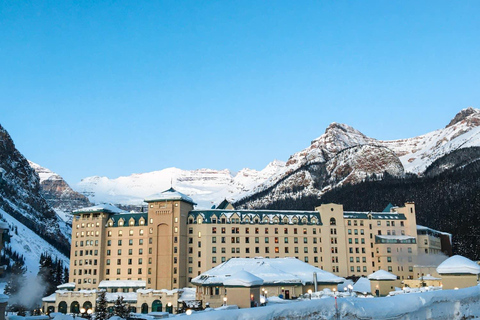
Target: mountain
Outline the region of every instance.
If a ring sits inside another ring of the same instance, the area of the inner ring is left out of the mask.
[[[23,155],[17,150],[8,132],[0,124],[0,220],[9,224],[11,239],[10,245],[27,258],[27,266],[31,270],[38,262],[39,255],[44,251],[61,259],[68,259],[70,248],[70,228],[49,206],[41,194],[40,179]]]
[[[240,207],[257,208],[268,206],[273,202],[290,198],[295,199],[311,195],[320,196],[328,191],[345,185],[359,183],[368,179],[381,179],[385,174],[396,177],[402,177],[409,175],[423,176],[427,168],[437,160],[454,151],[471,147],[480,146],[480,109],[468,108],[459,112],[445,128],[434,131],[421,136],[406,139],[383,141],[368,137],[357,130],[345,124],[332,123],[320,137],[312,141],[309,147],[291,156],[286,163],[284,169],[237,200],[236,205]]]
[[[33,168],[39,177],[40,181],[40,192],[43,197],[51,208],[65,221],[71,224],[72,218],[71,212],[79,208],[92,205],[86,196],[73,190],[61,176],[31,161],[28,161],[30,166]]]
[[[238,194],[250,191],[255,186],[267,180],[284,169],[285,163],[280,161],[273,161],[260,171],[249,169],[243,169],[236,173],[226,170],[201,169],[195,170],[183,170],[176,168],[169,168],[153,172],[138,174],[111,179],[104,177],[94,176],[83,179],[74,187],[81,193],[85,195],[93,202],[98,203],[103,202],[127,205],[142,205],[144,197],[169,188],[173,185],[178,190],[193,197],[200,208],[209,208],[225,199],[233,200]]]
[[[446,127],[417,137],[405,139],[386,141],[370,138],[354,128],[345,124],[333,123],[326,128],[325,133],[311,142],[310,146],[290,156],[287,162],[274,161],[262,170],[243,169],[237,173],[226,170],[201,169],[197,170],[184,170],[173,168],[121,177],[114,179],[97,176],[85,178],[72,187],[96,203],[105,202],[126,205],[142,205],[144,197],[173,186],[180,191],[189,195],[197,202],[199,208],[208,208],[224,199],[236,202],[237,207],[261,208],[277,201],[288,199],[297,199],[308,196],[319,196],[335,188],[368,180],[381,180],[385,176],[402,178],[410,175],[423,176],[432,163],[453,151],[480,145],[480,110],[472,108],[459,111]]]

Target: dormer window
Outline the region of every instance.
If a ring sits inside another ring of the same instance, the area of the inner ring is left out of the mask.
[[[118,223],[119,226],[123,226],[124,224],[124,220],[122,219],[120,219]]]

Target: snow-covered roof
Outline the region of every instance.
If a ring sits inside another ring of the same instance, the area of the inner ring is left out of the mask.
[[[416,238],[412,236],[402,235],[377,235],[375,236],[381,239],[392,240],[416,240]]]
[[[44,297],[42,299],[43,302],[55,302],[56,300],[56,293],[52,293],[51,295]]]
[[[137,300],[137,293],[135,292],[119,292],[113,293],[107,292],[105,296],[107,301],[109,302],[113,302],[116,301],[121,295],[124,299],[124,301],[132,302],[136,302]]]
[[[82,208],[73,211],[73,214],[75,214],[87,212],[98,212],[117,213],[128,213],[127,211],[120,209],[115,206],[111,204],[100,204],[94,206]]]
[[[356,292],[367,293],[371,293],[371,286],[370,281],[369,279],[364,277],[360,277],[357,281],[353,286],[353,291]]]
[[[433,277],[432,275],[428,274],[424,276],[417,279],[418,280],[422,280],[426,281],[433,280],[441,280],[441,278]]]
[[[232,275],[223,281],[224,286],[236,286],[249,287],[262,285],[264,281],[260,278],[244,270],[242,270]]]
[[[176,293],[180,293],[184,292],[182,291],[189,288],[185,288],[183,289],[174,289],[170,290],[164,289],[157,290],[153,289],[140,289],[136,290],[137,293],[146,294],[153,292],[151,293],[164,293],[167,295],[172,295]]]
[[[196,205],[196,203],[188,196],[172,188],[157,194],[155,194],[145,198],[145,202],[161,201],[176,200],[180,200]]]
[[[205,272],[193,279],[192,283],[199,285],[221,285],[230,277],[240,271],[244,270],[263,280],[263,285],[271,285],[287,283],[296,284],[300,284],[313,283],[313,273],[316,272],[318,283],[342,283],[345,279],[310,265],[294,258],[232,258],[216,267]]]
[[[102,280],[98,286],[100,288],[145,288],[146,286],[146,281],[142,280]]]
[[[397,280],[397,276],[391,273],[384,270],[379,270],[375,272],[369,275],[368,274],[368,279],[371,280]]]
[[[57,289],[74,288],[75,288],[75,283],[73,282],[69,282],[71,283],[65,283],[57,286]]]
[[[417,231],[422,231],[429,232],[434,234],[438,234],[447,235],[451,236],[451,234],[446,232],[436,230],[425,226],[419,225],[416,226]]]
[[[478,264],[467,258],[459,255],[456,255],[449,258],[444,261],[437,267],[436,271],[440,274],[480,274],[480,267]]]

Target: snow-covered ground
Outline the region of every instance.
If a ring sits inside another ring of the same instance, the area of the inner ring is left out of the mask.
[[[324,299],[306,300],[283,304],[276,304],[269,306],[249,309],[227,310],[193,313],[190,317],[194,319],[218,320],[223,319],[250,319],[254,320],[283,319],[397,319],[419,320],[429,319],[444,320],[467,319],[480,316],[480,286],[457,290],[442,290],[420,293],[404,294],[390,297],[365,299],[358,297],[335,298],[329,297]],[[340,316],[337,318],[337,309]],[[337,301],[338,310],[335,306]]]

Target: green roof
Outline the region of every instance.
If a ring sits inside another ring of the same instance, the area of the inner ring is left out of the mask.
[[[315,224],[322,224],[320,214],[318,211],[294,211],[272,210],[232,210],[210,209],[205,210],[193,210],[189,212],[189,216],[193,216],[196,222],[197,216],[202,216],[204,223],[211,223],[211,219],[214,215],[218,220],[223,216],[229,219],[232,215],[237,214],[242,222],[239,223],[246,223],[242,221],[247,217],[252,221],[256,217],[260,218],[260,224],[266,216],[269,220],[275,218],[273,217],[278,217],[280,221],[280,224],[282,224],[285,217],[289,218],[289,223],[296,216],[299,220],[299,224],[302,224],[301,221],[305,216],[307,219],[307,224],[313,224],[312,219],[315,218],[316,220]]]
[[[212,209],[220,209],[222,210],[227,208],[227,206],[231,204],[230,202],[225,199],[215,208]]]
[[[393,204],[389,203],[382,212],[389,212],[392,210],[390,209],[394,207],[394,206]]]
[[[347,219],[369,219],[370,214],[373,220],[406,220],[406,218],[404,214],[387,212],[344,212],[344,218]]]

